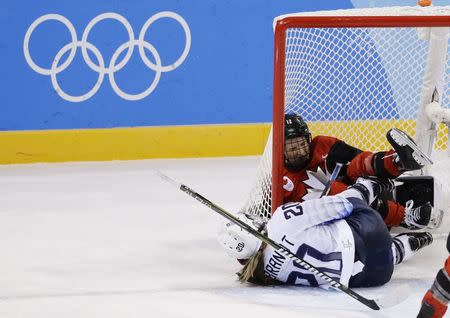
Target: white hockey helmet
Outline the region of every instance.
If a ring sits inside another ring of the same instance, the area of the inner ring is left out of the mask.
[[[257,238],[240,227],[234,223],[230,221],[223,224],[219,232],[218,236],[218,240],[221,246],[223,246],[229,255],[235,258],[243,260],[251,258],[259,249],[261,245],[261,241]],[[243,213],[240,213],[237,215],[240,220],[256,229],[254,220],[250,218],[250,217]]]

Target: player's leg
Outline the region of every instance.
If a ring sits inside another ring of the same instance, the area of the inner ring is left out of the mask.
[[[419,313],[417,317],[420,318],[439,318],[443,317],[447,310],[448,303],[450,300],[450,257],[448,257],[443,268],[437,274],[432,286],[426,293],[422,301],[422,305]],[[447,248],[450,254],[450,235],[447,240]]]
[[[433,242],[433,237],[431,233],[427,232],[410,232],[408,233],[403,233],[396,236],[392,239],[392,250],[394,258],[394,264],[398,264],[409,259],[421,249],[429,245]]]
[[[405,228],[413,230],[426,228],[429,227],[431,228],[433,226],[429,226],[431,219],[433,208],[429,202],[426,203],[418,207],[414,207],[414,202],[415,201],[411,200],[407,202],[404,215],[405,215],[403,222],[400,225]]]
[[[386,136],[389,142],[395,150],[397,155],[395,161],[396,164],[400,171],[405,171],[421,169],[424,166],[428,164],[432,164],[431,160],[417,145],[412,138],[402,131],[395,128],[388,131]]]
[[[437,201],[440,199],[434,191],[434,186],[435,182],[433,177],[429,176],[403,176],[396,179],[395,197],[394,200],[398,203],[405,207],[405,218],[401,225],[402,226],[409,229],[415,229],[428,228],[433,229],[439,227],[442,221],[443,215],[443,210],[435,206]]]
[[[420,148],[415,144],[414,140],[401,130],[395,128],[388,131],[386,135],[387,139],[393,148],[393,150],[377,152],[371,155],[371,166],[373,171],[373,175],[382,178],[394,178],[400,176],[403,172],[408,171],[421,169],[424,165],[432,163],[428,156],[422,152]],[[359,155],[364,157],[364,153]],[[367,162],[367,157],[363,162]]]
[[[361,152],[354,157],[346,168],[347,173],[347,177],[354,181],[359,177],[364,176],[373,176],[381,178],[396,178],[406,171],[421,169],[424,165],[433,163],[428,156],[416,145],[412,138],[400,130],[394,128],[388,131],[387,138],[394,150],[375,152],[375,153],[368,151]]]
[[[401,177],[396,179],[396,188],[390,193],[382,193],[371,205],[375,210],[379,212],[388,227],[395,227],[400,226],[412,230],[430,228],[437,228],[440,224],[442,220],[442,211],[433,207],[433,203],[435,199],[434,188],[434,180],[431,176],[410,177]]]
[[[404,219],[405,213],[405,208],[401,205],[391,200],[389,200],[383,197],[379,197],[372,203],[371,207],[378,212],[381,216],[384,222],[389,228],[394,227],[400,226]]]
[[[390,280],[393,272],[393,258],[391,246],[391,236],[379,213],[367,206],[360,200],[356,200],[348,199],[353,205],[353,212],[346,220],[352,231],[355,243],[355,263],[353,273],[349,283],[350,287],[363,287],[378,286],[384,284]]]
[[[405,207],[398,203],[391,200],[387,200],[379,198],[371,205],[375,210],[380,213],[385,223],[389,227],[396,227],[400,226],[412,230],[430,228],[435,228],[434,224],[432,221],[432,216],[433,208],[429,202],[417,207],[414,207],[412,199]]]

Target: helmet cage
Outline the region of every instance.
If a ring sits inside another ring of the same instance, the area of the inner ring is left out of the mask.
[[[285,133],[284,148],[284,161],[287,168],[294,170],[301,170],[309,163],[311,155],[311,134],[307,125],[299,115],[295,114],[285,114],[285,125],[284,129]]]

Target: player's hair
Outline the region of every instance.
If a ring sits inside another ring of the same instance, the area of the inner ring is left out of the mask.
[[[244,266],[241,271],[237,273],[240,282],[242,283],[249,282],[254,284],[266,286],[269,285],[278,285],[283,284],[276,280],[265,275],[264,270],[264,266],[263,253],[267,245],[264,241],[260,247],[256,254],[251,257]]]

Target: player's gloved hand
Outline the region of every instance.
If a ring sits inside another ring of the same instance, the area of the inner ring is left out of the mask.
[[[372,203],[381,193],[386,192],[392,192],[395,186],[393,180],[389,179],[383,179],[370,177],[364,178],[361,177],[357,179],[355,184],[349,187],[349,189],[353,189],[359,191],[368,205],[372,204]]]
[[[377,196],[382,193],[391,193],[395,188],[394,180],[392,179],[386,178],[369,177],[365,178],[368,179],[375,183],[377,188],[375,189],[376,193],[376,197]]]

